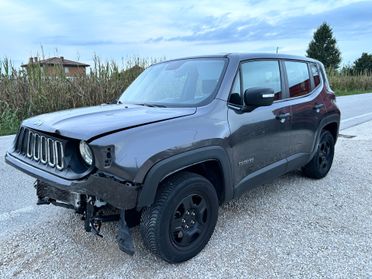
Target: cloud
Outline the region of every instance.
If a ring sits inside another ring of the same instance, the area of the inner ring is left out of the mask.
[[[124,45],[133,44],[136,42],[130,41],[120,41],[106,40],[94,39],[96,40],[91,39],[77,38],[76,37],[64,36],[56,35],[58,36],[50,36],[42,37],[38,39],[39,41],[43,42],[43,45],[56,45],[56,44],[64,46],[88,46],[117,45]]]
[[[372,34],[372,6],[371,2],[362,2],[351,4],[331,10],[327,10],[318,14],[298,15],[291,17],[285,17],[278,20],[274,23],[270,23],[264,20],[258,18],[238,19],[224,26],[219,25],[226,18],[226,14],[218,18],[212,18],[211,20],[199,22],[198,26],[204,27],[195,29],[187,35],[168,37],[159,37],[148,40],[148,42],[157,43],[164,41],[173,41],[192,42],[214,44],[225,44],[252,41],[266,41],[276,39],[293,39],[291,38],[303,39],[308,38],[309,33],[317,27],[323,22],[329,22],[338,33],[352,37],[358,37]]]
[[[41,44],[46,56],[58,54],[73,59],[78,55],[82,61],[90,62],[94,52],[103,59],[119,60],[123,57],[132,55],[173,58],[183,56],[224,52],[275,51],[276,46],[280,46],[280,50],[299,55],[303,55],[316,27],[324,21],[331,23],[346,61],[352,60],[364,52],[371,52],[372,38],[372,1],[365,2],[346,0],[315,0],[311,1],[269,0],[264,1],[250,0],[221,1],[203,0],[174,1],[166,0],[152,1],[148,0],[124,1],[77,0],[73,1],[57,0],[36,1],[22,0],[0,0],[0,30],[2,37],[0,48],[0,56],[7,56],[18,61],[27,61],[27,57],[39,53]]]

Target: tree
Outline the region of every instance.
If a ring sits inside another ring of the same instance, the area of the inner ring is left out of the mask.
[[[356,60],[355,59],[353,70],[357,73],[372,73],[372,54],[364,53],[362,53],[361,57]]]
[[[346,64],[348,65],[343,65],[341,69],[339,71],[341,75],[354,75],[355,71],[354,70],[354,66],[350,64]]]
[[[330,68],[337,69],[341,61],[341,54],[336,44],[336,40],[333,36],[333,32],[331,27],[327,23],[323,23],[313,34],[313,40],[309,44],[307,51],[307,56],[318,60],[322,62],[326,68]]]

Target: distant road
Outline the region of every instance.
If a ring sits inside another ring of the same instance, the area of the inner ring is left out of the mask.
[[[372,120],[372,93],[365,93],[367,94],[362,94],[346,96],[337,97],[337,104],[341,111],[341,130]]]

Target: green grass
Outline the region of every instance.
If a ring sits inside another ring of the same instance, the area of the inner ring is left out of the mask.
[[[8,135],[16,133],[19,127],[20,123],[20,121],[18,120],[13,121],[9,120],[5,120],[5,122],[2,118],[0,121],[0,136]]]
[[[11,129],[13,130],[7,129],[1,129],[0,132],[0,136],[3,136],[15,134],[17,131],[17,129]]]
[[[336,90],[335,92],[336,96],[342,96],[355,95],[359,94],[372,93],[372,89],[370,90]]]
[[[15,110],[9,107],[9,105],[5,102],[1,100],[0,101],[0,136],[5,135],[14,134],[17,130],[20,124],[20,120],[17,115],[17,109]]]

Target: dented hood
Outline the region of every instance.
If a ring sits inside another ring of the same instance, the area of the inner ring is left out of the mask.
[[[150,107],[138,105],[124,104],[114,104],[112,105],[105,105],[73,109],[44,114],[27,119],[23,123],[23,125],[36,130],[58,134],[66,137],[84,140],[88,140],[94,137],[95,138],[105,134],[139,126],[194,114],[197,108],[168,108]]]

